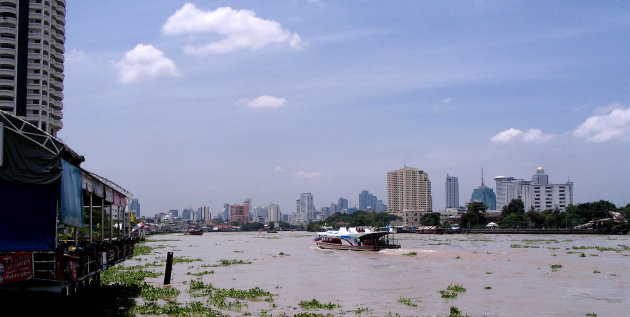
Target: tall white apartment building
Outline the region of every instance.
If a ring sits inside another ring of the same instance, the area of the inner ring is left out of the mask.
[[[280,208],[278,204],[272,203],[268,206],[269,216],[269,222],[277,222],[281,221],[281,219]]]
[[[432,206],[431,185],[428,174],[416,168],[404,167],[404,168],[388,172],[387,177],[388,212],[402,217],[402,221],[404,226],[416,227],[420,225],[420,217],[425,213],[432,211]]]
[[[299,198],[296,202],[296,211],[299,222],[309,222],[313,220],[315,211],[313,199],[313,195],[310,193],[301,193]]]
[[[62,120],[63,99],[65,24],[65,0],[1,0],[0,5],[0,110],[8,111],[23,118],[32,124],[53,135],[63,127]]]
[[[538,167],[536,173],[532,176],[531,181],[527,181],[510,177],[499,176],[495,177],[497,202],[497,210],[502,210],[503,206],[507,205],[512,199],[522,199],[526,212],[532,208],[537,211],[542,211],[550,209],[558,209],[564,211],[567,207],[573,203],[573,183],[569,181],[563,184],[549,184],[549,178],[542,167]]]

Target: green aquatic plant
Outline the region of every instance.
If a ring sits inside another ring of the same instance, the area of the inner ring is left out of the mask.
[[[193,272],[187,272],[187,275],[197,276],[201,276],[210,274],[214,274],[215,272],[211,270],[212,271],[206,271],[191,273]]]
[[[398,300],[398,302],[406,305],[412,307],[417,307],[418,305],[409,298],[401,297]]]
[[[442,298],[453,298],[457,297],[459,292],[464,292],[467,290],[462,285],[456,284],[450,284],[447,288],[446,290],[440,290],[439,293],[440,293]]]
[[[282,252],[280,252],[279,255],[282,256],[290,256],[290,254]]]
[[[448,290],[456,292],[464,292],[467,290],[462,285],[456,284],[452,284],[448,286],[447,289]]]
[[[163,274],[145,270],[141,270],[142,266],[125,267],[119,266],[115,266],[117,267],[112,267],[102,272],[101,273],[101,285],[107,285],[117,283],[121,284],[128,285],[138,284],[148,277],[153,278],[161,276]]]
[[[133,256],[147,255],[151,253],[154,249],[154,247],[148,246],[144,244],[136,244],[134,247]]]
[[[410,251],[412,252],[409,252],[402,255],[409,256],[416,256],[417,254],[418,253],[414,251]]]
[[[515,244],[511,244],[510,247],[513,248],[540,248],[539,246],[535,245],[529,245],[525,244],[527,245]]]
[[[173,264],[182,263],[188,263],[200,261],[204,261],[202,259],[198,258],[193,259],[182,257],[174,257],[173,260]]]
[[[154,315],[183,316],[203,316],[216,317],[225,316],[224,314],[200,302],[193,302],[183,305],[171,301],[164,305],[159,305],[158,303],[152,302],[146,303],[140,306],[136,306],[133,311],[137,314]]]
[[[175,288],[163,287],[157,287],[144,283],[143,283],[141,287],[140,297],[146,300],[153,301],[160,299],[166,299],[173,298],[177,297],[181,292]]]
[[[562,269],[562,265],[560,264],[552,264],[551,267],[552,271],[554,272],[558,271],[561,267]]]
[[[460,310],[456,307],[455,306],[451,306],[450,309],[450,313],[448,317],[469,317],[469,315],[463,315]]]
[[[341,307],[341,305],[332,303],[333,302],[325,303],[320,303],[317,299],[313,298],[313,299],[309,301],[305,301],[305,300],[299,302],[299,306],[306,309],[325,309],[330,310]]]
[[[596,270],[593,271],[594,274],[597,274],[602,273],[600,271]]]
[[[489,290],[493,288],[489,286],[485,286],[484,289]]]
[[[595,313],[586,313],[586,315],[584,316],[591,317],[595,317],[599,316]]]
[[[442,298],[446,298],[448,299],[452,298],[456,298],[458,294],[457,293],[457,292],[446,290],[440,290],[439,293],[440,293]]]
[[[233,260],[222,259],[218,261],[220,263],[213,265],[209,266],[212,267],[223,267],[238,264],[250,264],[253,262],[240,260],[233,259]]]

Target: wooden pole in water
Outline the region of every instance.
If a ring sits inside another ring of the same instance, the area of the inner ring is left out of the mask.
[[[172,268],[173,258],[173,252],[168,252],[167,255],[167,259],[166,264],[164,281],[164,285],[168,285],[170,284]]]

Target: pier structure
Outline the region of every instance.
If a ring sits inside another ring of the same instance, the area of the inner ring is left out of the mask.
[[[0,291],[52,291],[70,295],[86,285],[100,285],[100,272],[133,256],[133,248],[139,237],[132,228],[131,215],[128,207],[132,194],[127,190],[106,178],[81,168],[84,157],[75,152],[60,140],[9,112],[0,111]]]

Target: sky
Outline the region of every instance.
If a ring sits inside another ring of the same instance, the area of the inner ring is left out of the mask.
[[[208,205],[215,216],[225,203],[241,203],[249,197],[255,207],[278,203],[283,213],[294,212],[299,193],[311,192],[318,210],[343,197],[358,206],[358,194],[364,189],[386,202],[386,172],[408,166],[427,172],[432,184],[433,209],[444,209],[446,174],[459,177],[460,205],[464,205],[481,182],[482,167],[486,185],[495,188],[494,175],[530,179],[538,166],[544,167],[552,183],[574,182],[574,204],[604,199],[624,207],[630,199],[630,1],[327,1],[323,0],[235,1],[114,0],[110,1],[66,1],[66,26],[63,128],[57,136],[87,159],[81,167],[108,178],[128,190],[140,201],[142,215],[150,216],[170,210]]]

